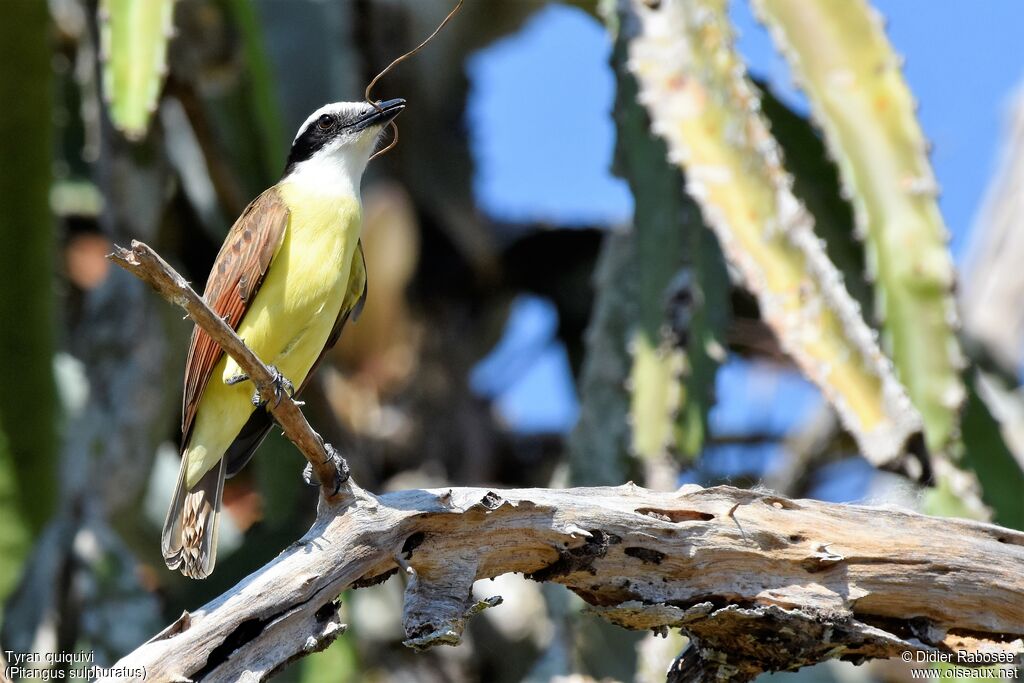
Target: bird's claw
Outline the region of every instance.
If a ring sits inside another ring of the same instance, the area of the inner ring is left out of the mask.
[[[272,384],[274,396],[274,407],[279,406],[285,395],[293,397],[295,392],[294,385],[274,366],[267,366],[272,375]],[[254,393],[252,400],[253,405],[258,408],[265,407],[268,403],[261,395],[258,388]],[[231,383],[235,383],[238,377],[233,377],[228,380]]]
[[[328,443],[324,443],[324,447],[327,454],[327,458],[324,462],[329,462],[333,464],[334,468],[334,478],[332,496],[337,494],[341,487],[350,478],[350,469],[345,460],[332,445]],[[303,473],[303,479],[306,484],[312,486],[319,486],[320,484],[316,480],[311,463],[307,463]]]

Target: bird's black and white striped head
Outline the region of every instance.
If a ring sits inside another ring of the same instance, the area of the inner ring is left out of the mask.
[[[325,105],[311,114],[301,126],[292,144],[283,180],[329,185],[333,182],[347,183],[357,189],[359,181],[384,127],[405,108],[405,99],[393,99],[373,105],[365,102],[341,102]]]

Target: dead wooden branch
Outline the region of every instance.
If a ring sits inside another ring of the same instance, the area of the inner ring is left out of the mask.
[[[145,667],[149,680],[242,680],[262,679],[290,660],[322,648],[341,632],[336,599],[344,589],[379,584],[405,564],[411,577],[406,589],[404,624],[410,647],[457,643],[468,617],[483,607],[471,597],[472,582],[510,572],[565,585],[589,603],[593,612],[629,629],[682,628],[692,639],[692,651],[680,661],[698,661],[690,676],[674,670],[674,680],[706,680],[720,675],[746,681],[762,671],[791,669],[835,657],[857,661],[919,651],[1024,650],[1024,533],[976,522],[933,518],[900,509],[837,505],[727,487],[687,487],[677,492],[653,492],[630,484],[616,488],[496,490],[473,488],[404,491],[376,497],[353,486],[353,497],[344,504],[325,504],[310,531],[271,563],[125,657],[117,666]]]
[[[329,497],[334,494],[335,470],[321,437],[312,429],[294,400],[286,395],[276,399],[272,372],[245,344],[230,326],[212,311],[203,299],[191,287],[187,281],[146,244],[133,239],[130,250],[115,245],[115,251],[107,257],[120,266],[149,284],[167,300],[185,309],[189,315],[245,372],[253,381],[261,397],[288,438],[294,443],[310,464],[321,486],[322,496]],[[334,497],[347,495],[347,488],[343,485]]]

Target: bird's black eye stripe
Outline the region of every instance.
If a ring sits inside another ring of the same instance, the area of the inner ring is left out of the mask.
[[[341,115],[325,113],[320,115],[313,121],[307,125],[293,143],[286,166],[285,175],[293,168],[296,163],[309,159],[314,153],[332,140],[343,131],[345,127]]]
[[[321,114],[311,121],[307,123],[294,141],[288,157],[284,175],[288,175],[294,168],[296,164],[309,159],[318,151],[335,140],[347,134],[360,119],[361,111],[332,110],[328,113]]]

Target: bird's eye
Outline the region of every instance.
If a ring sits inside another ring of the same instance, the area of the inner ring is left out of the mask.
[[[334,125],[334,118],[328,114],[324,114],[319,117],[317,121],[317,124],[320,129],[324,131],[330,130]]]

